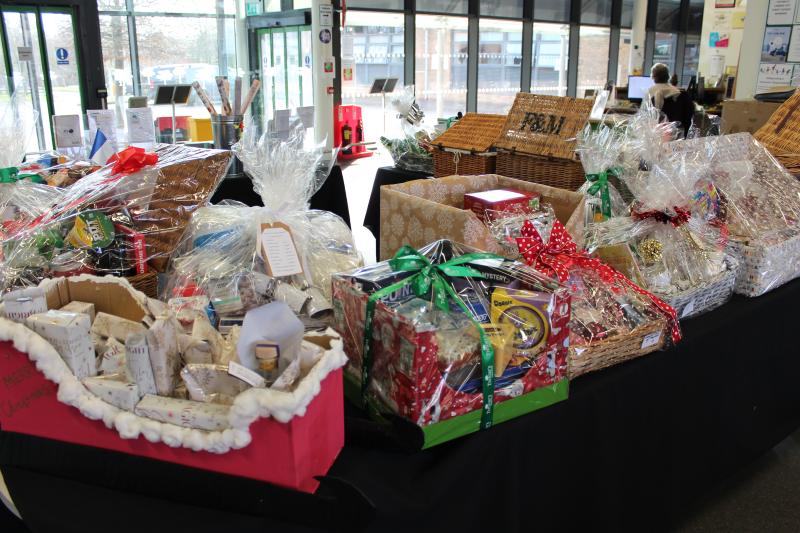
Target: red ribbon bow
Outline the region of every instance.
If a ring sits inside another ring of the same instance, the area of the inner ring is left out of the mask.
[[[130,174],[140,170],[146,166],[155,164],[158,160],[158,154],[147,152],[141,148],[131,146],[113,155],[107,160],[106,164],[114,163],[112,170],[112,174]]]
[[[673,209],[675,211],[675,215],[670,215],[664,212],[655,210],[642,212],[632,211],[633,218],[637,220],[644,220],[648,218],[652,218],[661,223],[671,223],[675,228],[687,223],[691,215],[690,212],[686,209],[675,206]]]
[[[579,252],[574,241],[561,222],[556,220],[551,231],[549,242],[545,244],[538,231],[530,221],[526,220],[521,230],[521,236],[516,239],[519,250],[528,265],[547,275],[555,277],[563,283],[568,280],[570,267],[574,265],[592,270],[598,273],[603,281],[612,284],[616,282],[650,300],[667,319],[673,343],[682,339],[676,311],[670,306],[651,293],[641,288],[621,273],[598,259],[590,257],[583,251]]]

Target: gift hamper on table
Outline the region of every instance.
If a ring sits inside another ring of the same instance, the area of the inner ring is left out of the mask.
[[[747,132],[736,134],[687,140],[670,143],[670,149],[682,154],[698,154],[709,163],[709,172],[719,193],[720,203],[726,214],[730,235],[728,248],[739,263],[735,292],[748,296],[759,296],[800,276],[800,183],[757,141]]]
[[[595,222],[600,222],[624,213],[630,200],[626,200],[620,192],[620,188],[631,198],[630,192],[619,177],[623,171],[621,167],[623,148],[626,142],[626,129],[599,124],[595,126],[587,125],[580,133],[577,140],[576,153],[580,154],[580,160],[585,172],[585,183],[577,190],[586,196],[586,205],[584,209],[585,225]]]
[[[796,92],[775,110],[765,124],[755,132],[754,137],[760,143],[794,176],[800,176],[800,93]]]
[[[470,175],[491,174],[495,172],[495,158],[496,154],[493,149],[494,144],[500,134],[505,122],[505,116],[489,114],[468,113],[433,141],[434,176],[439,177],[455,175]]]
[[[535,196],[538,202],[551,206],[553,213],[573,234],[581,235],[583,222],[583,196],[578,193],[496,175],[452,176],[429,180],[417,180],[381,188],[381,259],[389,259],[403,244],[419,248],[443,236],[474,248],[502,254],[507,253],[509,248],[503,240],[499,240],[492,231],[502,234],[508,229],[498,225],[495,231],[485,224],[483,211],[474,209],[465,209],[465,195],[488,192],[500,189]],[[514,234],[507,233],[508,242],[515,249]]]
[[[193,331],[188,334],[163,303],[134,290],[124,278],[82,275],[44,280],[39,286],[5,294],[0,322],[0,352],[5,362],[0,370],[7,385],[0,392],[0,401],[12,407],[0,414],[3,430],[127,453],[223,473],[253,478],[311,493],[318,486],[314,476],[325,474],[343,445],[341,367],[346,361],[338,336],[331,331],[303,336],[297,357],[304,366],[285,388],[267,388],[256,380],[260,375],[235,364],[236,340],[234,335],[223,336],[211,327],[206,314],[198,314]]]
[[[618,364],[671,345],[681,339],[677,316],[674,309],[658,298],[638,286],[618,271],[578,249],[572,238],[560,222],[556,220],[537,229],[531,221],[526,221],[517,242],[520,252],[526,263],[539,271],[559,280],[569,291],[571,299],[570,339],[567,363],[569,379],[573,379],[583,374]]]
[[[396,414],[420,428],[422,447],[430,447],[567,398],[566,361],[570,312],[569,295],[559,283],[518,262],[475,250],[447,240],[436,241],[418,251],[405,246],[389,261],[333,276],[336,328],[342,336],[349,361],[346,371],[352,392],[378,411]]]
[[[517,96],[495,145],[498,152],[496,170],[497,174],[569,190],[577,190],[585,181],[584,172],[575,150],[575,138],[587,123],[593,104],[593,100],[519,93]]]
[[[707,160],[698,153],[680,154],[666,154],[650,164],[650,170],[644,173],[636,168],[625,170],[623,179],[635,197],[627,216],[621,216],[587,226],[586,248],[606,260],[635,282],[672,306],[681,320],[708,311],[725,303],[732,296],[738,263],[726,250],[728,239],[727,216]]]
[[[380,141],[389,152],[397,168],[414,172],[423,172],[434,175],[433,157],[427,147],[431,141],[432,135],[422,125],[424,113],[416,102],[413,85],[406,87],[401,91],[392,96],[392,104],[397,112],[403,134],[402,138],[392,139],[382,136]]]
[[[157,145],[153,153],[131,147],[113,156],[108,165],[49,195],[38,188],[36,205],[31,205],[32,198],[15,192],[4,194],[11,187],[26,187],[25,182],[4,185],[0,195],[11,200],[2,200],[12,208],[10,217],[3,221],[2,262],[0,266],[0,286],[5,289],[37,284],[46,277],[89,273],[128,276],[136,287],[155,297],[156,273],[164,271],[169,256],[177,244],[193,212],[204,205],[224,176],[231,157],[230,151],[208,150],[176,145]]]

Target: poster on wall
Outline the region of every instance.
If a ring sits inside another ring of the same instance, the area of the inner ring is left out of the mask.
[[[778,25],[793,24],[795,16],[796,0],[770,0],[769,5],[767,21],[767,25]]]
[[[794,65],[786,64],[779,64],[761,63],[759,69],[759,73],[757,83],[756,94],[760,94],[778,86],[787,86],[791,84],[794,69]]]
[[[712,27],[712,31],[725,31],[731,28],[731,18],[732,14],[730,12],[722,11],[720,12],[714,12],[713,16]],[[791,22],[787,22],[788,25]]]
[[[716,0],[715,3],[715,8],[732,8],[736,6],[736,0]]]
[[[714,48],[727,48],[729,45],[729,34],[724,32],[711,32],[709,36],[709,47]]]
[[[793,28],[793,33],[792,33],[795,37],[791,40],[787,56],[787,62],[800,62],[800,25],[795,25]]]
[[[790,26],[780,26],[776,27],[767,27],[765,30],[761,58],[762,62],[778,63],[785,62],[788,51],[792,27]]]
[[[731,25],[732,29],[744,29],[745,23],[745,11],[741,11],[733,13]]]

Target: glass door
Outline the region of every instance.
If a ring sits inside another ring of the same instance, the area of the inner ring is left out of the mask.
[[[265,28],[257,30],[262,81],[261,98],[264,117],[267,121],[273,120],[277,111],[282,111],[313,105],[311,39],[311,33],[308,25],[276,28]]]
[[[28,112],[35,125],[35,133],[28,142],[29,151],[53,149],[52,115],[82,114],[85,108],[82,97],[77,40],[75,32],[75,23],[72,11],[67,8],[22,7],[0,5],[3,44],[7,81],[5,88],[15,92],[24,112]]]

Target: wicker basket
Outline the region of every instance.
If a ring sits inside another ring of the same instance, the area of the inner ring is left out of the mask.
[[[497,155],[496,174],[550,186],[574,191],[581,187],[585,181],[585,175],[584,170],[580,162],[576,161],[510,153],[501,151]]]
[[[770,118],[753,136],[764,145],[786,169],[796,176],[800,175],[800,92],[797,92],[785,102],[772,114]]]
[[[588,346],[580,346],[570,345],[568,353],[568,378],[573,379],[584,374],[616,365],[661,349],[667,341],[668,334],[666,330],[666,318],[659,318],[650,322],[626,335],[612,336],[603,340],[594,341]],[[651,339],[653,334],[662,333],[655,343],[646,342],[646,338]]]
[[[713,281],[669,296],[656,293],[656,295],[675,309],[677,316],[681,319],[689,318],[717,308],[726,303],[733,294],[738,270],[738,260],[731,256],[726,256],[726,270],[718,275]]]
[[[500,134],[505,123],[505,117],[501,115],[467,113],[463,118],[433,141],[434,149],[433,154],[435,178],[453,175],[472,175],[491,174],[495,173],[495,153],[491,151],[494,143]]]
[[[735,293],[751,297],[759,296],[800,276],[800,234],[772,246],[753,242],[745,243],[731,240],[729,244],[729,252],[740,262],[735,285]]]
[[[134,288],[142,292],[147,296],[151,298],[157,298],[157,281],[158,283],[157,273],[153,271],[149,271],[149,272],[132,276],[126,278]]]
[[[502,175],[576,191],[584,182],[584,171],[575,152],[576,136],[586,123],[593,105],[593,100],[518,93],[502,131],[495,145],[498,151],[497,172]]]

